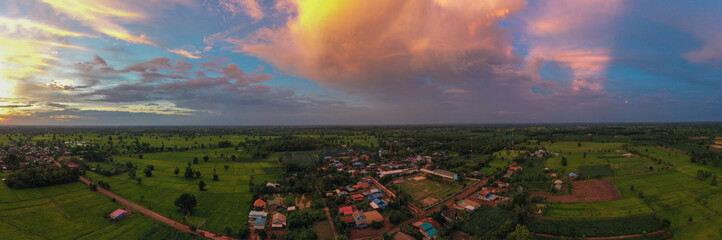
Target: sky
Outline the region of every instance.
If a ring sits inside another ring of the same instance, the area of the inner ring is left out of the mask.
[[[722,1],[617,0],[196,0],[0,0],[0,125],[302,125],[534,123],[722,121],[722,14]]]

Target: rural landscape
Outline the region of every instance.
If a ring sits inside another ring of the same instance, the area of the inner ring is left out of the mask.
[[[709,124],[581,125],[527,125],[372,127],[20,127],[0,127],[0,164],[4,183],[0,187],[0,229],[6,239],[442,239],[720,239],[719,225],[722,221],[722,188],[717,177],[722,173],[722,125]]]
[[[0,240],[571,240],[722,240],[722,1],[716,0],[87,0],[0,0]]]

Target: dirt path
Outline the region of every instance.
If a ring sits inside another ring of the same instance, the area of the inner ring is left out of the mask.
[[[571,239],[575,239],[596,240],[609,240],[622,239],[635,238],[645,236],[642,234],[636,234],[620,236],[602,237],[577,237],[561,236],[553,235],[538,233],[533,233],[534,235],[541,236],[549,238],[553,238],[558,239],[558,238]],[[665,230],[661,230],[645,234],[648,235],[646,236],[653,235],[661,234],[665,233]]]
[[[332,217],[330,213],[330,211],[326,202],[326,200],[327,199],[323,198],[324,204],[327,207],[324,207],[324,209],[328,219],[330,227],[334,235],[334,238],[338,238],[338,234]]]
[[[61,209],[60,205],[51,197],[48,197],[48,198],[55,206],[59,211],[69,219],[71,219],[71,217]]]
[[[126,206],[133,211],[142,213],[148,217],[184,232],[190,233],[205,237],[210,239],[219,240],[233,240],[234,238],[223,236],[217,236],[217,234],[207,231],[198,229],[194,232],[191,231],[189,226],[177,222],[157,213],[139,205],[126,199],[103,188],[99,187],[97,189],[98,193],[105,195],[114,199],[118,202]],[[87,185],[89,185],[91,182],[82,176],[78,179]]]
[[[32,235],[37,236],[44,239],[50,239],[48,238],[43,236],[35,233],[34,232],[23,229],[15,225],[1,219],[0,218],[0,222],[4,223],[17,229],[21,231]]]

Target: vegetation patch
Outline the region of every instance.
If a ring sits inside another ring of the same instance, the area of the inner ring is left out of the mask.
[[[554,235],[581,237],[603,237],[629,235],[636,234],[649,233],[664,229],[663,223],[652,214],[605,219],[583,220],[584,219],[565,220],[561,220],[538,217],[533,218],[527,225],[528,229],[532,232]]]

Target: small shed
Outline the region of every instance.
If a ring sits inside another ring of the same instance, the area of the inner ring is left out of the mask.
[[[108,216],[113,220],[118,220],[122,218],[127,215],[127,211],[123,210],[124,209],[117,209]]]

